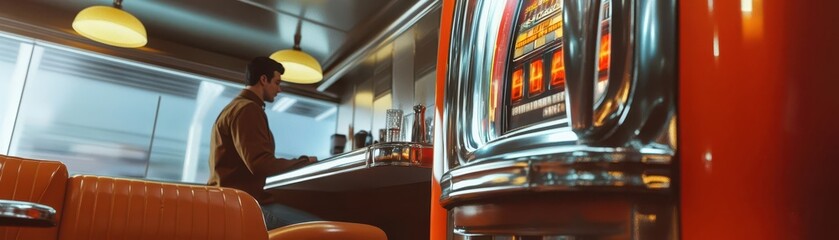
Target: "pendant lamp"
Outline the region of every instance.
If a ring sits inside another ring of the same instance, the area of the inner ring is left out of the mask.
[[[293,49],[278,50],[268,57],[282,64],[285,68],[285,74],[282,75],[282,80],[289,82],[303,84],[310,84],[319,82],[323,79],[323,75],[321,66],[315,58],[301,50],[299,45],[301,36],[300,35],[300,25],[298,25],[297,31],[294,37],[294,44]]]
[[[73,22],[72,26],[74,30],[83,36],[98,42],[118,47],[133,48],[145,46],[147,42],[147,37],[145,28],[139,20],[128,12],[122,10],[122,0],[114,0],[113,7],[107,6],[94,6],[84,9],[78,13]]]

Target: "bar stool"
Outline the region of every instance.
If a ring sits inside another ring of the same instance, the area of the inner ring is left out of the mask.
[[[269,239],[283,239],[306,240],[330,240],[334,239],[351,240],[388,240],[384,231],[374,226],[364,224],[332,221],[313,221],[286,226],[269,231]]]

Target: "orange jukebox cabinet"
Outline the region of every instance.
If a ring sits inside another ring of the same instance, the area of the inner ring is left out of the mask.
[[[460,0],[444,1],[438,62],[434,181],[432,185],[432,239],[835,239],[839,182],[833,176],[838,166],[839,106],[837,73],[830,70],[839,65],[839,28],[832,22],[839,4],[832,1],[735,0]]]

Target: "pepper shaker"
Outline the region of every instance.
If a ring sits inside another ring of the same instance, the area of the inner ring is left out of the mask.
[[[414,113],[414,119],[411,138],[411,142],[420,143],[427,143],[426,131],[427,127],[425,123],[425,112],[426,108],[422,104],[418,104],[413,107]]]

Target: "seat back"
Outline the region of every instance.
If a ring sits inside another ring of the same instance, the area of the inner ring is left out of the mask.
[[[268,237],[260,207],[254,198],[242,191],[234,189],[158,182],[87,175],[72,176],[68,182],[63,219],[60,226],[59,239],[65,240],[90,239],[264,239]]]
[[[53,207],[56,211],[55,219],[58,223],[62,217],[62,213],[66,183],[68,174],[66,166],[59,162],[51,161],[31,160],[8,156],[0,155],[0,199],[33,202]],[[57,238],[58,227],[42,228],[36,228],[6,227],[0,226],[0,240],[33,239],[41,239],[48,240]]]
[[[35,239],[43,240],[58,239],[66,240],[85,239],[247,239],[264,240],[269,238],[259,205],[253,197],[240,190],[200,185],[191,185],[87,175],[74,176],[68,179],[67,166],[55,161],[32,160],[0,155],[0,199],[33,202],[53,207],[56,211],[55,220],[59,226],[47,228],[0,227],[0,240]],[[363,224],[320,221],[292,225],[270,231],[271,239],[388,239],[380,228]]]

